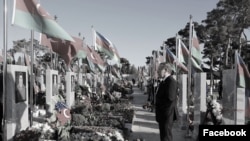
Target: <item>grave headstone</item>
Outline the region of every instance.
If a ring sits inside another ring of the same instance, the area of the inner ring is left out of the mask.
[[[181,120],[180,119],[181,123],[181,128],[184,129],[186,128],[187,124],[187,74],[183,74],[179,75],[179,80],[178,78],[179,86],[179,106],[178,106],[179,108]]]
[[[236,112],[236,125],[244,125],[245,123],[245,88],[237,88],[237,93],[236,104],[237,102],[236,107],[237,105]]]
[[[83,84],[83,75],[84,74],[80,73],[78,75],[78,84],[82,86]]]
[[[16,65],[7,65],[7,74],[6,93],[7,91],[6,98],[6,122],[4,138],[9,141],[13,140],[13,136],[23,130],[30,126],[29,114],[28,110],[29,104],[28,106],[29,101],[28,92],[28,69],[26,66]]]
[[[65,75],[66,83],[66,103],[69,107],[70,109],[73,105],[74,107],[75,101],[75,82],[76,76],[74,72],[66,72],[66,77]]]
[[[206,109],[206,82],[207,76],[206,78],[206,73],[195,73],[194,76],[194,86],[193,90],[194,96],[194,124],[198,125],[202,123],[205,117]]]
[[[228,70],[223,70],[223,79],[222,83],[223,91],[222,89],[223,93],[222,103],[223,111],[223,118],[224,122],[226,125],[235,124],[235,112],[236,106],[235,102],[236,88],[236,78],[235,74],[236,74],[234,69],[230,69]]]
[[[55,104],[57,103],[56,98],[58,94],[58,71],[56,70],[48,70],[50,69],[46,70],[46,104],[48,105],[46,105],[48,112],[54,113],[53,112],[53,111],[55,108]]]

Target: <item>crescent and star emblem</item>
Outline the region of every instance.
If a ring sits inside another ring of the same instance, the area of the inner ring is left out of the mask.
[[[71,118],[70,113],[69,115],[69,110],[67,109],[63,109],[63,115],[67,118]]]

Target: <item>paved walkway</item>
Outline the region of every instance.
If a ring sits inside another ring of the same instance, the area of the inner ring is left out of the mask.
[[[147,101],[147,95],[144,95],[142,91],[139,88],[135,87],[134,86],[134,91],[133,96],[134,98],[132,103],[135,110],[135,115],[134,122],[132,126],[132,130],[130,136],[130,140],[128,141],[136,141],[136,139],[142,139],[139,141],[160,141],[159,134],[158,124],[155,120],[155,113],[144,109],[142,107]],[[179,122],[175,122],[177,123],[174,123],[173,132],[173,136],[174,140],[172,141],[193,141],[197,140],[195,138],[197,137],[190,136],[192,137],[187,137],[187,130],[185,130],[181,129],[181,126]]]

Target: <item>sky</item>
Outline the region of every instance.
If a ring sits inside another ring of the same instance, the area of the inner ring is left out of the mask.
[[[110,40],[116,47],[120,56],[129,60],[130,64],[137,66],[144,66],[146,61],[146,57],[152,55],[152,50],[160,50],[160,47],[166,39],[176,36],[177,32],[185,27],[185,26],[189,21],[190,14],[193,18],[192,20],[199,23],[206,18],[208,12],[215,8],[219,0],[38,0],[43,8],[52,16],[56,15],[58,18],[57,20],[60,26],[72,36],[79,37],[79,33],[81,33],[80,38],[84,38],[85,43],[91,46],[93,45],[93,41],[92,26],[97,31]],[[7,23],[8,27],[7,32],[7,41],[8,45],[7,49],[12,48],[13,42],[14,41],[23,39],[30,40],[31,34],[30,30],[11,24],[13,9],[13,0],[7,0]],[[0,17],[0,48],[3,48],[3,14],[4,10],[2,10]],[[35,39],[39,40],[39,33],[35,32]],[[0,2],[0,9],[3,9],[3,2]]]

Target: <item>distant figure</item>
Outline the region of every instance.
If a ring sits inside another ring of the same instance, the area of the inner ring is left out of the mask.
[[[161,82],[159,84],[158,89],[156,92],[156,102],[155,106],[156,120],[158,122],[160,133],[160,140],[163,141],[173,141],[173,137],[172,133],[173,123],[178,117],[177,104],[177,82],[173,77],[171,74],[172,73],[172,69],[171,65],[165,63],[161,63],[158,69],[158,74],[161,78]]]
[[[25,80],[25,72],[16,72],[16,93],[15,91],[16,99],[15,97],[16,103],[22,102],[26,100],[26,94],[25,83],[24,78]]]
[[[223,88],[222,85],[222,81],[220,79],[218,87],[219,98],[217,99],[222,99],[222,92]]]
[[[133,87],[135,84],[135,80],[136,79],[132,78]]]

